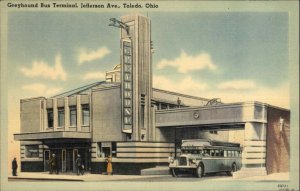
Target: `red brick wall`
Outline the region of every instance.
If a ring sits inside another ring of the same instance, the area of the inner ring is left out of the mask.
[[[268,174],[280,172],[289,172],[290,146],[290,111],[270,106],[269,105],[267,115],[268,115],[267,134],[267,141],[266,166]],[[280,134],[280,118],[284,118],[283,129]]]

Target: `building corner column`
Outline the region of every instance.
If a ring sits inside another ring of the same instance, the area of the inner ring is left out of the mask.
[[[234,173],[233,174],[233,178],[236,179],[244,178],[252,176],[263,176],[267,175],[266,166],[266,129],[267,125],[266,123],[250,122],[246,122],[245,126],[244,137],[244,145],[242,155],[242,166],[241,170]]]

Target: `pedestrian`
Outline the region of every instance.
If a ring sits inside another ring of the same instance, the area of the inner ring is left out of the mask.
[[[83,168],[82,160],[79,154],[78,153],[76,161],[74,162],[76,162],[77,170],[77,175],[79,176],[81,173],[83,175],[84,174],[83,171],[84,173]]]
[[[110,156],[106,159],[107,165],[107,175],[112,175],[113,170],[112,167],[112,157]]]
[[[54,170],[55,172],[56,170],[56,174],[58,174],[59,173],[58,168],[58,164],[57,159],[55,154],[53,153],[51,158],[50,159],[48,163],[49,163],[50,168],[50,172],[48,173],[52,174]]]
[[[16,158],[14,158],[12,162],[12,174],[13,176],[17,176],[17,170],[18,166]]]

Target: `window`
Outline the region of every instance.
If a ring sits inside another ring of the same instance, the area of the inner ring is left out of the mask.
[[[60,108],[58,108],[58,127],[63,127],[65,124],[65,115],[64,108],[62,107]]]
[[[112,157],[116,157],[117,155],[117,149],[116,142],[112,142]]]
[[[39,149],[38,145],[26,145],[25,148],[25,154],[26,158],[38,158],[39,156]]]
[[[167,104],[161,104],[161,109],[167,109],[168,108]]]
[[[218,155],[224,157],[224,150],[220,150],[220,155]]]
[[[206,156],[210,156],[210,150],[209,149],[205,149],[203,155]]]
[[[144,123],[145,119],[144,121],[145,115],[145,105],[141,105],[141,128],[145,128]]]
[[[47,114],[48,124],[48,128],[53,128],[53,109],[51,108],[52,109],[47,109]]]
[[[98,142],[97,145],[97,157],[100,158],[105,158],[109,156],[116,157],[117,155],[117,151],[116,142]]]
[[[71,106],[70,109],[70,126],[77,126],[77,111],[76,106]]]
[[[90,109],[89,104],[86,104],[82,105],[82,125],[88,126],[89,124],[90,126]]]
[[[209,131],[211,135],[212,134],[218,134],[218,131]]]
[[[105,157],[103,151],[102,153],[102,149],[101,142],[98,142],[97,145],[97,157],[100,158],[104,158]]]

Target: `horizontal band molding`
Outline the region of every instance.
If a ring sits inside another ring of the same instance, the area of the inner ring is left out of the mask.
[[[257,148],[266,148],[266,144],[265,146],[251,145],[247,145],[245,146],[244,144],[244,148],[250,147]]]
[[[246,152],[248,153],[242,153],[242,158],[266,158],[266,153],[264,152],[256,153],[252,153]]]
[[[119,157],[118,155],[118,158],[122,159],[126,158],[127,159],[145,159],[143,158],[148,159],[154,158],[152,159],[157,159],[162,158],[160,159],[164,159],[167,157],[150,157],[152,156],[148,157]]]
[[[264,159],[250,159],[242,158],[242,164],[255,164],[262,163],[266,163],[266,160]]]
[[[119,163],[123,162],[128,163],[168,163],[168,159],[166,158],[112,158],[112,163]],[[106,159],[100,158],[92,158],[92,162],[99,162],[106,163],[105,160]]]
[[[128,148],[122,147],[124,148],[117,148],[117,152],[174,152],[174,148],[143,148],[137,147],[139,148],[133,147]]]
[[[123,157],[140,157],[144,158],[149,157],[163,157],[167,158],[169,157],[169,153],[149,153],[145,152],[147,153],[117,153],[117,156],[118,158]]]
[[[132,151],[119,151],[116,153],[137,153],[135,154],[142,153],[157,153],[157,154],[161,153],[166,154],[164,153],[170,154],[170,152],[168,151],[162,151],[158,152],[154,151],[143,151],[145,152],[141,151],[136,152]]]
[[[117,146],[117,150],[119,148],[173,148],[173,149],[175,148],[171,146],[169,147],[162,147],[148,146]]]
[[[117,142],[117,147],[174,147],[174,143],[158,143],[152,142],[154,143],[148,142]]]
[[[266,152],[266,147],[250,147],[248,146],[243,148],[243,153],[246,152]]]
[[[266,141],[244,141],[244,146],[266,146]]]
[[[266,159],[266,157],[244,157],[246,158],[242,158],[245,159]]]

